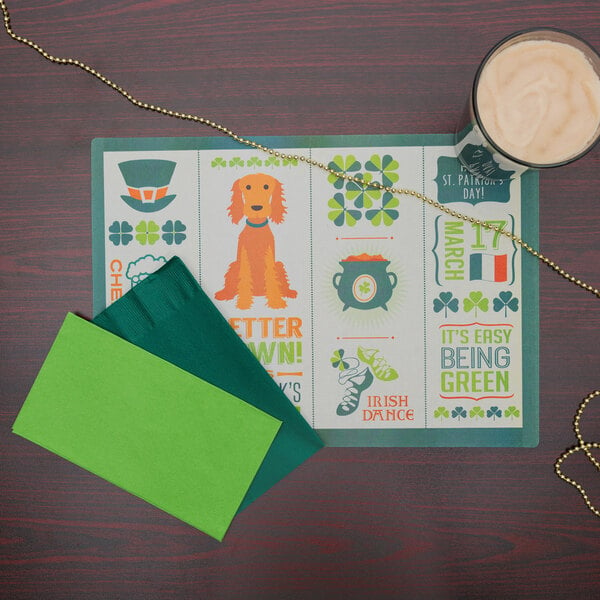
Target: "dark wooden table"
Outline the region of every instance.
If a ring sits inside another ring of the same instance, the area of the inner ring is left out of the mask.
[[[535,449],[324,449],[239,516],[222,544],[11,433],[11,425],[68,310],[92,317],[90,193],[90,143],[93,137],[192,136],[215,135],[207,128],[142,111],[76,68],[55,66],[0,34],[1,204],[0,227],[0,597],[8,599],[335,598],[541,598],[600,598],[600,519],[587,510],[578,492],[555,476],[552,463],[561,451],[575,443],[571,422],[579,400],[600,384],[599,301],[540,266],[540,445]],[[406,1],[262,0],[258,2],[191,0],[11,0],[13,28],[59,56],[80,57],[145,101],[208,117],[246,135],[436,133],[453,131],[477,64],[489,47],[509,32],[529,26],[548,25],[572,30],[600,48],[600,4],[595,0],[530,2],[519,0]],[[600,148],[577,163],[540,176],[540,246],[545,253],[587,282],[600,285]],[[584,482],[592,500],[600,504],[600,476],[579,454],[565,468]],[[599,410],[592,407],[586,422],[586,437],[598,439]]]

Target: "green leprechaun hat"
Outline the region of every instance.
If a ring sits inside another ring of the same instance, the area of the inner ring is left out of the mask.
[[[168,188],[176,165],[173,161],[157,159],[138,159],[119,163],[118,166],[122,174],[128,189],[128,194],[120,197],[131,207],[142,212],[154,212],[160,210],[166,206],[174,199],[175,195],[167,195]]]

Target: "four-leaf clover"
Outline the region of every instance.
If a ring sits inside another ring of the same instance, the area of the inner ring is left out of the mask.
[[[130,233],[133,231],[133,227],[126,221],[118,222],[120,221],[115,221],[109,226],[108,230],[110,234],[108,238],[115,246],[119,246],[121,244],[124,246],[128,245],[133,239],[133,235]]]
[[[158,234],[159,226],[153,221],[149,221],[141,220],[135,228],[136,232],[136,240],[142,245],[147,245],[145,244],[153,245],[160,239],[160,235]]]
[[[354,181],[349,181],[346,186],[346,199],[353,201],[356,208],[372,208],[374,200],[378,200],[381,196],[381,190],[366,185],[371,182],[373,178],[371,174],[367,173],[359,178],[365,182],[364,186]]]
[[[399,206],[399,200],[392,194],[386,191],[383,195],[380,208],[376,209],[367,210],[365,214],[367,218],[374,226],[378,226],[381,224],[388,226],[392,225],[399,217],[399,211],[395,208]]]
[[[169,246],[174,244],[178,245],[182,243],[187,237],[185,233],[187,227],[179,220],[168,220],[162,227],[163,234],[162,238]]]
[[[399,177],[396,171],[399,167],[399,163],[393,159],[391,155],[385,155],[381,157],[378,155],[373,155],[370,160],[366,162],[365,167],[368,171],[380,173],[379,174],[381,178],[381,183],[385,186],[392,186],[398,181]]]
[[[362,217],[362,213],[358,210],[349,208],[346,207],[346,201],[342,193],[337,193],[329,200],[328,205],[332,209],[328,214],[328,218],[337,226],[341,226],[345,224],[351,227],[356,225],[357,221]]]
[[[337,155],[329,163],[327,167],[339,173],[343,174],[356,173],[361,169],[361,163],[356,160],[355,156],[351,155],[344,157]],[[344,187],[345,181],[333,174],[329,174],[328,179],[329,183],[333,184],[336,189],[341,189]]]

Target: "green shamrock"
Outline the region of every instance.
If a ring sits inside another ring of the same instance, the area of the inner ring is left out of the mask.
[[[298,159],[293,157],[284,157],[282,160],[282,165],[285,166],[298,166]]]
[[[280,161],[278,157],[274,156],[270,156],[265,160],[264,165],[268,167],[271,166],[275,167],[280,166]]]
[[[453,409],[451,414],[453,418],[457,418],[459,422],[462,418],[467,418],[467,412],[463,407],[459,406]]]
[[[482,407],[478,406],[474,406],[469,412],[469,417],[478,420],[476,419],[482,418],[486,415]]]
[[[370,292],[371,288],[371,286],[369,282],[365,280],[359,285],[359,289],[361,293],[366,295]]]
[[[439,297],[433,300],[433,306],[434,312],[438,313],[444,310],[444,317],[447,318],[448,314],[448,309],[455,313],[459,311],[459,302],[457,298],[453,297],[452,292],[440,292]]]
[[[469,296],[463,300],[463,307],[466,313],[475,310],[475,317],[477,317],[477,313],[478,309],[484,312],[488,312],[489,308],[489,302],[488,298],[484,297],[482,291],[474,291],[469,294]]]
[[[262,166],[262,160],[255,156],[250,158],[246,161],[246,165],[247,167],[258,166]]]
[[[219,168],[226,167],[227,163],[225,159],[221,157],[216,157],[211,163],[211,167],[215,168]]]
[[[509,291],[499,292],[499,296],[493,299],[493,308],[495,312],[499,312],[504,310],[504,316],[506,319],[508,309],[514,312],[518,311],[519,307],[519,299],[513,296],[512,292]]]
[[[491,406],[487,411],[487,418],[491,418],[495,421],[497,416],[498,417],[502,417],[502,411],[496,406]]]
[[[514,418],[518,418],[520,415],[520,410],[515,406],[510,406],[505,409],[504,414],[505,417],[510,417],[512,421]]]
[[[358,210],[350,209],[346,207],[346,203],[343,194],[338,192],[328,201],[328,205],[332,210],[328,213],[328,217],[336,226],[340,227],[345,224],[351,227],[355,226],[358,220],[362,217],[362,213]]]
[[[157,233],[159,230],[159,226],[153,221],[149,221],[141,220],[135,228],[136,232],[136,240],[142,245],[153,245],[160,239],[160,235]]]
[[[399,200],[389,192],[385,191],[382,198],[381,208],[375,209],[367,210],[365,214],[367,219],[375,226],[383,225],[388,226],[392,225],[399,216],[399,211],[395,208],[399,206]]]
[[[447,418],[449,418],[450,414],[447,408],[443,406],[439,406],[434,412],[434,418],[438,418],[441,420]]]
[[[354,155],[349,155],[344,158],[340,155],[336,155],[328,164],[328,168],[342,174],[357,173],[361,168],[361,163],[357,161]],[[333,174],[329,174],[328,179],[329,183],[333,184],[336,189],[342,189],[344,186],[344,180]]]
[[[232,167],[243,167],[244,165],[244,161],[240,158],[242,157],[233,157],[229,162],[229,166]]]
[[[365,167],[367,171],[376,172],[380,174],[381,182],[384,186],[392,186],[399,180],[399,176],[397,172],[400,164],[390,155],[385,155],[382,157],[376,154],[375,154],[366,162]]]

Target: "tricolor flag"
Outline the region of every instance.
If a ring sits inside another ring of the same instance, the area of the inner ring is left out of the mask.
[[[470,254],[470,280],[480,280],[498,282],[507,282],[507,254],[498,255],[479,253]]]

